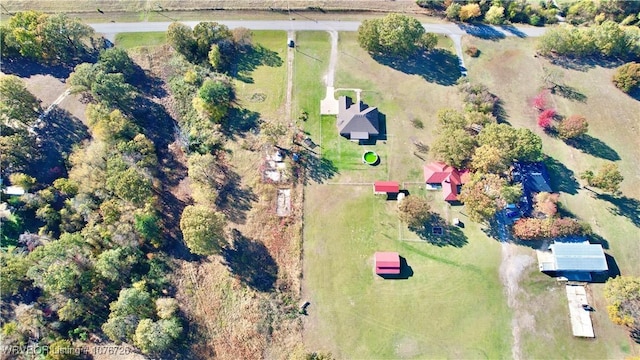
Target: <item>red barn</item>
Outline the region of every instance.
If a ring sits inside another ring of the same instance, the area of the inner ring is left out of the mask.
[[[375,182],[374,183],[374,194],[396,193],[400,192],[399,191],[399,184],[398,182],[390,181],[377,181]]]
[[[393,274],[395,275],[400,274],[400,255],[396,252],[375,252],[375,266],[376,274],[380,275]]]

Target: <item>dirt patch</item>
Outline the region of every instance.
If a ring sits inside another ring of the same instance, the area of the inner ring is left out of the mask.
[[[398,357],[404,359],[408,359],[413,358],[421,354],[420,349],[419,342],[415,339],[407,337],[404,337],[397,342],[395,352]]]
[[[524,271],[534,262],[534,258],[529,255],[517,255],[517,246],[510,243],[502,242],[502,262],[500,268],[500,277],[505,288],[507,297],[508,305],[513,311],[512,328],[513,341],[512,346],[512,355],[514,359],[522,359],[521,336],[523,330],[533,330],[535,326],[535,318],[525,310],[525,304],[518,303],[518,294],[522,291],[519,284],[520,279]]]

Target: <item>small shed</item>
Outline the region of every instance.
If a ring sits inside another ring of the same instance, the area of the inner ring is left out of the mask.
[[[25,194],[25,189],[19,186],[7,186],[6,188],[2,190],[6,195],[11,196],[20,196]]]
[[[376,274],[381,275],[395,275],[400,274],[400,255],[396,252],[376,252],[374,258],[375,256],[375,268]]]
[[[399,193],[399,184],[398,182],[390,181],[376,181],[373,186],[374,190],[374,194],[386,194],[390,193],[394,194]]]

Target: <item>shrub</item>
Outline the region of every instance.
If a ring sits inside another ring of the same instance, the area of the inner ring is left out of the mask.
[[[532,106],[537,109],[537,110],[542,111],[546,108],[547,102],[547,96],[549,91],[548,90],[544,90],[535,96],[532,102]]]
[[[621,90],[626,93],[630,93],[634,88],[638,88],[640,85],[640,63],[630,62],[619,67],[613,77],[613,82],[615,86]]]
[[[552,120],[553,120],[556,114],[556,113],[555,109],[546,109],[538,115],[538,120],[537,122],[539,126],[545,129],[547,129],[551,127]]]
[[[585,117],[580,115],[573,115],[568,118],[562,121],[558,127],[558,132],[560,137],[564,139],[570,139],[578,137],[584,134],[588,131],[588,123]]]
[[[480,52],[478,48],[474,46],[469,46],[465,51],[466,54],[474,58],[479,56],[480,54]]]
[[[421,119],[415,118],[411,120],[412,125],[416,128],[418,129],[422,129],[424,128],[424,124]]]

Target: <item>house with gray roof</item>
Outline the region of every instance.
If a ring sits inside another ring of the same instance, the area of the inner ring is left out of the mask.
[[[601,244],[592,244],[587,241],[582,242],[555,242],[549,246],[549,251],[537,251],[540,272],[541,271],[552,275],[565,277],[569,280],[590,281],[592,273],[600,273],[608,271],[608,267],[605,255]]]
[[[337,127],[340,135],[354,141],[369,140],[373,140],[380,134],[379,121],[379,114],[376,107],[370,107],[361,101],[354,103],[350,97],[344,96],[339,97],[339,109],[337,117]]]

